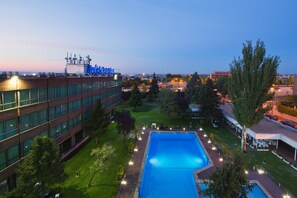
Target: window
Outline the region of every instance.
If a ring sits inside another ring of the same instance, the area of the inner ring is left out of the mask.
[[[7,155],[7,159],[8,165],[9,165],[17,161],[19,158],[18,145],[16,145],[14,146],[9,149],[8,150]]]
[[[22,116],[21,117],[21,131],[25,131],[29,129],[30,127],[31,129],[30,122],[30,114]]]
[[[17,128],[16,117],[15,119],[5,120],[7,121],[0,122],[0,141],[12,136],[16,134],[17,134]]]
[[[26,156],[29,152],[31,147],[31,143],[32,139],[27,139],[23,144],[23,148],[24,156]]]
[[[7,150],[0,152],[0,170],[2,170],[15,162],[19,159],[19,156],[18,145],[16,145],[12,147]]]
[[[5,181],[0,182],[0,195],[5,194],[7,191],[8,193],[8,187],[7,180],[3,180]]]
[[[25,105],[30,104],[29,101],[29,90],[21,90],[20,93],[20,106],[21,106]]]
[[[47,100],[46,99],[46,89],[44,88],[34,88],[32,89],[21,90],[20,93],[20,106],[31,104],[32,104]]]
[[[39,88],[39,101],[42,102],[40,101],[45,101],[47,97],[47,92],[46,88]]]
[[[15,91],[10,91],[6,92],[2,92],[2,94],[0,91],[0,110],[10,109],[11,108],[16,107],[16,96]]]
[[[67,132],[68,130],[68,126],[67,122],[63,122],[65,123],[62,123],[51,128],[50,133],[50,137],[55,139],[56,138],[61,135]]]
[[[63,105],[58,105],[50,108],[50,120],[56,119],[66,114],[67,114],[67,105],[65,104],[61,104]]]
[[[22,132],[30,129],[39,125],[43,124],[47,122],[47,114],[46,110],[39,110],[41,111],[33,112],[33,113],[21,116],[21,130]]]
[[[6,166],[6,161],[5,152],[3,151],[4,152],[0,152],[0,170],[4,169]]]

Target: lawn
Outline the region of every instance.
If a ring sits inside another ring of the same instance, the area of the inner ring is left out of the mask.
[[[297,171],[292,168],[286,164],[270,152],[257,152],[249,150],[244,155],[248,166],[251,170],[255,166],[260,166],[264,168],[268,173],[276,182],[276,183],[280,183],[281,187],[286,191],[288,190],[291,195],[297,195]],[[240,139],[229,130],[227,128],[223,127],[216,129],[214,129],[208,125],[204,125],[204,129],[209,135],[212,131],[215,135],[215,143],[220,147],[225,146],[231,151],[236,151],[240,149]],[[263,165],[263,159],[265,158],[266,163]]]
[[[119,186],[119,182],[117,179],[117,166],[121,163],[124,167],[128,164],[129,156],[127,147],[128,143],[124,144],[122,137],[117,131],[113,123],[109,128],[107,133],[101,136],[98,142],[99,145],[96,145],[95,139],[92,140],[82,148],[70,159],[65,163],[65,170],[67,177],[62,187],[62,196],[64,197],[79,198],[83,197],[90,198],[97,197],[108,198],[115,197],[117,193]],[[103,173],[99,175],[94,179],[91,188],[86,187],[91,176],[90,171],[90,167],[94,160],[90,155],[92,149],[102,145],[104,142],[109,142],[115,150],[114,154],[110,162],[109,166]],[[78,172],[80,176],[76,178],[76,172]]]
[[[95,178],[92,187],[88,188],[87,185],[90,178],[90,166],[94,160],[90,155],[91,150],[96,147],[95,140],[91,141],[87,144],[76,154],[66,162],[65,171],[68,176],[63,186],[63,197],[69,197],[73,198],[78,197],[85,197],[89,198],[96,197],[107,197],[105,198],[115,197],[117,193],[119,185],[119,181],[117,181],[116,169],[119,164],[127,165],[129,159],[129,155],[127,149],[127,143],[123,145],[123,140],[121,135],[117,131],[113,123],[109,128],[108,132],[99,139],[99,147],[105,142],[110,142],[116,150],[109,167],[105,172]],[[256,152],[250,151],[244,155],[250,168],[256,165],[261,165],[276,181],[280,183],[283,188],[288,190],[292,194],[297,194],[297,172],[280,160],[270,152]],[[199,121],[188,118],[181,119],[177,115],[170,117],[161,113],[158,106],[155,104],[145,104],[135,110],[136,111],[131,111],[132,115],[136,120],[136,127],[140,130],[144,126],[149,126],[153,123],[157,123],[158,126],[162,123],[170,127],[176,128],[187,127],[191,126],[200,127]],[[215,142],[220,147],[225,146],[231,151],[240,150],[240,140],[231,132],[226,128],[222,127],[214,130],[209,124],[201,124],[208,135],[212,132],[215,134]],[[123,104],[117,110],[132,110],[127,104]],[[75,177],[76,172],[80,173],[80,177]],[[266,161],[265,165],[262,164],[264,157]]]

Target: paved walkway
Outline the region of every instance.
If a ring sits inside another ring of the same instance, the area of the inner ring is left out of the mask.
[[[137,197],[137,193],[135,193],[136,189],[140,184],[138,180],[141,171],[141,167],[145,165],[142,164],[147,142],[148,142],[149,131],[152,129],[146,129],[142,135],[141,133],[142,140],[137,142],[138,152],[134,152],[131,160],[135,163],[131,166],[128,166],[126,172],[126,176],[125,180],[127,181],[127,185],[121,185],[120,189],[117,195],[117,198],[130,198]],[[196,131],[203,145],[207,151],[214,165],[216,165],[198,173],[198,179],[207,179],[211,173],[212,173],[216,170],[216,166],[221,168],[223,162],[219,160],[222,156],[218,150],[212,150],[212,144],[208,144],[209,137],[203,137],[203,131]],[[282,198],[284,194],[283,190],[277,186],[273,180],[269,176],[265,174],[260,174],[256,171],[250,169],[248,175],[248,180],[255,180],[259,181],[261,185],[265,188],[272,197],[277,198]],[[192,131],[194,130],[189,130]]]

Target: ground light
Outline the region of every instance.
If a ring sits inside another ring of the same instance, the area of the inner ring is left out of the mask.
[[[245,172],[246,176],[248,173],[248,171],[246,169]]]
[[[260,174],[264,174],[264,170],[260,169],[258,169],[258,173]]]
[[[124,178],[122,181],[121,179],[121,184],[124,185],[128,184],[127,183],[127,182]]]
[[[157,130],[159,130],[159,127],[157,127]]]
[[[223,158],[219,158],[219,161],[222,162],[223,160]]]
[[[185,131],[185,128],[182,129]]]
[[[202,131],[203,130],[200,126],[199,130]]]
[[[207,134],[202,135],[205,137],[207,137]]]
[[[212,150],[216,150],[218,149],[214,146],[213,145]]]
[[[138,150],[137,145],[134,149],[135,152],[139,151]]]
[[[131,167],[134,163],[131,159],[128,164],[129,164]]]
[[[208,140],[209,145],[211,142],[211,140]]]
[[[172,128],[169,129],[172,130]]]
[[[141,134],[144,134],[144,131],[142,131]]]
[[[282,198],[289,198],[291,197],[287,194],[282,196],[284,197]]]
[[[140,141],[143,139],[140,137],[137,139]]]
[[[145,130],[146,129],[143,125],[143,130]]]

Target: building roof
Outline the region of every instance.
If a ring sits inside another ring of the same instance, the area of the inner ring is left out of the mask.
[[[248,134],[254,138],[257,139],[277,140],[281,140],[295,148],[297,148],[297,130],[284,125],[276,121],[270,120],[271,119],[264,117],[260,122],[249,129],[248,130]],[[229,121],[233,122],[233,124],[238,125],[239,125],[239,128],[242,128],[237,122],[235,117],[232,111],[232,107],[231,104],[224,104],[226,105],[221,105],[221,109],[222,109],[225,116]]]

